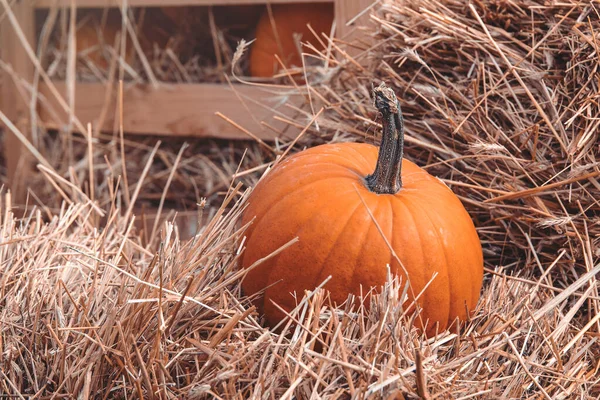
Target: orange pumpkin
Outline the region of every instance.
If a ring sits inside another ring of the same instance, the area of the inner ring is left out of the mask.
[[[282,69],[275,56],[277,54],[287,68],[296,67],[302,67],[302,58],[293,34],[300,34],[302,43],[309,42],[319,49],[323,48],[306,24],[309,24],[317,34],[324,33],[329,35],[333,21],[333,5],[328,3],[300,3],[298,4],[278,4],[272,6],[272,14],[276,27],[272,26],[271,19],[266,9],[261,16],[256,29],[256,39],[251,48],[250,57],[250,74],[255,77],[271,77]],[[323,37],[319,37],[323,43]]]
[[[246,268],[296,237],[299,241],[248,272],[242,284],[245,294],[252,295],[267,289],[257,300],[257,307],[264,312],[268,323],[275,324],[284,316],[272,302],[289,311],[297,305],[293,293],[301,298],[306,290],[312,290],[330,276],[325,288],[334,302],[341,304],[351,294],[367,293],[371,288],[380,289],[385,282],[388,263],[392,273],[402,277],[402,283],[410,282],[409,296],[413,299],[429,285],[416,301],[422,308],[421,318],[415,321],[429,335],[450,327],[456,319],[465,320],[478,302],[483,276],[483,258],[481,244],[471,218],[457,197],[444,183],[410,161],[403,159],[403,123],[400,106],[392,90],[381,84],[374,92],[376,106],[383,115],[383,136],[380,148],[368,144],[344,143],[321,145],[298,153],[282,161],[259,182],[250,197],[242,218],[244,224],[250,222],[242,267]]]

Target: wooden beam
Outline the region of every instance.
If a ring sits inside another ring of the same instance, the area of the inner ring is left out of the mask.
[[[171,0],[167,1],[163,0],[127,0],[128,7],[161,7],[184,6],[198,6],[223,5],[267,4],[267,2],[272,4],[279,3],[298,3],[321,2],[332,2],[335,0]],[[76,5],[81,8],[92,8],[115,7],[120,7],[123,0],[76,0]],[[48,8],[56,6],[63,7],[70,6],[72,0],[38,0],[34,3],[36,8]]]
[[[246,85],[233,85],[235,91],[227,85],[219,84],[173,84],[161,83],[157,89],[153,89],[151,85],[137,85],[124,89],[123,102],[123,119],[124,131],[129,134],[160,135],[168,135],[233,139],[252,139],[250,136],[215,114],[220,112],[262,140],[273,140],[278,134],[260,122],[263,121],[278,130],[287,130],[284,136],[291,137],[299,131],[285,123],[274,119],[274,115],[282,115],[293,119],[294,113],[287,104],[298,103],[302,100],[295,95],[286,98],[284,93]],[[84,125],[90,122],[96,127],[103,108],[107,107],[106,118],[100,130],[106,132],[114,132],[118,116],[116,110],[116,88],[112,89],[113,94],[109,104],[105,104],[107,86],[100,83],[77,83],[75,91],[75,114]],[[48,129],[64,129],[68,120],[67,113],[62,111],[46,85],[40,84],[40,92],[49,102],[40,102],[40,118]],[[67,90],[64,82],[56,82],[57,89],[64,95]]]
[[[362,24],[369,24],[370,8],[377,0],[335,0],[335,10],[336,28],[335,37],[348,44],[357,43],[358,46],[365,45],[369,46],[369,39],[356,28]],[[345,49],[349,55],[353,56],[359,54],[361,50],[349,45]]]
[[[33,172],[33,157],[14,134],[4,126],[4,148],[9,186],[12,192],[14,204],[23,204],[26,198],[26,187],[27,177]],[[33,81],[34,68],[9,18],[4,9],[0,6],[0,14],[4,14],[4,18],[0,22],[0,50],[2,60],[10,65],[16,76],[29,82]],[[5,73],[2,78],[2,85],[0,95],[2,99],[2,110],[7,117],[27,138],[31,139],[31,122],[28,99],[23,98],[10,73]],[[34,12],[31,0],[18,0],[13,2],[12,10],[27,41],[34,49],[35,39]]]

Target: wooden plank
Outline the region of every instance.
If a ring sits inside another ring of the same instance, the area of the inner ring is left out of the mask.
[[[24,183],[28,181],[27,176],[33,172],[33,156],[22,144],[17,137],[5,128],[4,133],[4,148],[8,180],[15,204],[23,204],[26,198],[26,187]],[[11,66],[15,74],[29,82],[33,80],[34,68],[6,13],[0,23],[0,50],[2,60]],[[10,74],[6,72],[2,78],[1,97],[3,98],[2,109],[4,113],[10,120],[26,137],[31,138],[31,122],[29,108],[26,100],[21,95]],[[34,11],[30,1],[14,1],[12,10],[30,46],[35,43]],[[4,14],[5,10],[1,8],[0,14]]]
[[[318,1],[321,2],[332,2],[335,0],[127,0],[128,7],[160,7],[183,6],[198,6],[221,5],[238,5],[275,3],[306,3]],[[81,8],[92,8],[115,7],[120,7],[123,1],[121,0],[75,0],[77,6]],[[35,4],[35,8],[49,8],[55,6],[63,7],[70,6],[71,0],[37,0]]]
[[[252,138],[214,113],[220,112],[262,140],[273,140],[278,134],[262,124],[261,120],[278,130],[286,130],[284,136],[292,137],[299,131],[285,123],[274,119],[274,115],[278,112],[291,118],[295,113],[285,105],[301,101],[295,94],[289,98],[283,97],[281,92],[245,85],[234,85],[235,93],[229,86],[221,84],[173,84],[161,83],[157,89],[153,89],[151,85],[137,85],[124,89],[123,102],[124,131],[129,134],[166,135],[236,139],[248,139]],[[106,86],[100,83],[77,83],[75,91],[75,114],[84,125],[91,122],[95,128],[105,104]],[[40,118],[48,129],[63,129],[68,121],[67,113],[62,112],[57,102],[53,98],[47,86],[40,84],[40,93],[48,99],[51,107],[40,104]],[[113,132],[115,128],[116,110],[116,94],[107,106],[106,120],[100,129],[105,132]],[[62,94],[66,93],[66,85],[62,82],[56,82],[56,86]],[[245,108],[238,95],[242,98],[249,109]],[[113,94],[119,92],[114,87]]]
[[[335,0],[336,33],[335,37],[346,43],[357,43],[357,46],[362,47],[369,44],[369,39],[361,31],[356,29],[357,25],[369,23],[370,8],[377,0]],[[360,53],[361,50],[348,45],[345,49],[349,55],[354,56]],[[355,18],[360,14],[359,18]],[[351,25],[347,23],[352,22]]]

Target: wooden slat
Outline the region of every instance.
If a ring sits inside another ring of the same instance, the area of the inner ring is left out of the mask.
[[[214,113],[220,112],[262,140],[272,140],[278,135],[260,122],[263,121],[278,130],[287,129],[284,136],[292,137],[297,132],[297,128],[290,128],[288,124],[275,120],[274,116],[278,112],[294,117],[291,109],[284,105],[294,103],[294,98],[284,99],[276,92],[245,85],[234,85],[236,93],[227,85],[203,83],[205,84],[162,84],[155,90],[149,85],[137,85],[124,90],[123,124],[125,133],[225,138],[230,139],[248,139],[252,138]],[[90,122],[95,127],[105,105],[106,86],[99,83],[78,83],[75,90],[76,106],[75,114],[84,125]],[[40,118],[48,129],[64,129],[68,120],[67,114],[60,111],[59,103],[54,100],[47,86],[40,84],[40,93],[48,99],[51,107],[40,105]],[[101,131],[113,132],[118,115],[115,111],[116,95],[112,96]],[[62,82],[56,82],[56,86],[62,94],[66,93],[66,85]],[[237,96],[236,92],[243,98],[250,111],[245,108]],[[112,93],[118,93],[115,87]]]
[[[23,203],[26,197],[26,186],[22,183],[27,182],[27,176],[33,172],[33,157],[14,134],[5,128],[4,135],[4,147],[8,179],[15,205]],[[6,13],[0,23],[0,55],[3,61],[10,65],[17,76],[31,83],[34,73],[34,67],[18,37],[14,28]],[[3,77],[3,81],[0,94],[2,98],[2,111],[21,132],[31,140],[31,124],[29,106],[26,100],[21,95],[10,74],[6,73]],[[29,44],[34,45],[35,41],[34,14],[31,2],[27,1],[12,2],[12,10]],[[0,14],[4,14],[4,10],[0,5]]]
[[[336,37],[346,43],[359,42],[357,46],[369,45],[368,38],[355,27],[369,22],[370,9],[363,13],[362,12],[374,4],[377,0],[335,0],[335,7],[336,29]],[[361,52],[352,46],[348,46],[344,49],[352,56]],[[348,25],[348,21],[352,21],[352,23]],[[355,18],[360,14],[360,17]]]
[[[160,7],[183,6],[197,6],[222,5],[266,4],[268,2],[272,4],[277,3],[303,3],[319,1],[322,2],[332,2],[335,0],[127,0],[128,7]],[[81,8],[121,7],[122,0],[75,0],[76,5]],[[34,3],[36,8],[49,8],[55,6],[70,6],[72,0],[38,0]]]

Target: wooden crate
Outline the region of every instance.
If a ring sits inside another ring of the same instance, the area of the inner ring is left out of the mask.
[[[123,94],[124,114],[124,131],[131,134],[150,134],[225,138],[230,139],[249,138],[247,134],[214,113],[221,112],[262,140],[273,140],[279,127],[285,125],[275,117],[276,112],[285,109],[289,113],[284,101],[270,90],[254,86],[234,84],[233,89],[230,85],[209,83],[189,84],[160,83],[156,88],[149,84],[127,87]],[[78,8],[120,7],[122,0],[15,0],[11,10],[22,31],[16,31],[8,15],[0,24],[0,55],[3,61],[11,65],[17,76],[31,83],[36,68],[27,50],[21,44],[20,37],[26,39],[32,50],[36,48],[34,13],[36,9],[54,7],[69,7],[73,1]],[[44,107],[38,106],[39,122],[51,129],[62,128],[68,117],[64,109],[67,90],[66,83],[57,81],[45,82],[41,79],[37,90],[46,100]],[[78,83],[75,88],[75,115],[82,124],[96,123],[104,107],[107,88],[103,83]],[[7,131],[5,141],[5,150],[10,185],[17,197],[24,192],[20,184],[31,169],[31,153],[23,148],[17,137]],[[2,91],[1,109],[20,131],[27,135],[31,130],[30,105],[21,98],[11,76],[5,76]],[[376,0],[326,0],[334,3],[336,27],[335,37],[347,42],[352,41],[356,34],[353,23],[362,19],[354,18]],[[275,3],[297,3],[310,2],[314,0],[127,0],[128,7],[152,7],[228,5]],[[109,111],[100,130],[112,131],[115,125],[114,112]],[[1,0],[1,16],[9,0]],[[114,110],[114,105],[108,105],[108,110]],[[353,54],[353,49],[348,47],[348,53]],[[244,99],[244,108],[240,99]]]

